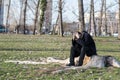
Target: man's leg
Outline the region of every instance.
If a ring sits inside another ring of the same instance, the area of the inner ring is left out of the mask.
[[[83,65],[83,61],[85,56],[85,47],[83,47],[82,46],[81,51],[79,59],[79,63],[78,66],[82,66]]]
[[[70,52],[70,63],[66,65],[69,66],[74,66],[75,65],[74,58],[77,57],[77,54],[74,47],[72,45]]]

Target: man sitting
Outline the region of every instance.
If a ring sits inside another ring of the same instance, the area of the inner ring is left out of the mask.
[[[75,66],[75,62],[74,61],[75,57],[78,57],[79,55],[79,61],[77,65],[78,66],[82,66],[83,64],[83,62],[85,55],[89,57],[94,56],[92,55],[97,55],[96,50],[96,48],[95,43],[93,39],[90,35],[91,34],[89,34],[85,31],[81,31],[83,32],[77,32],[73,34],[72,44],[70,52],[70,63],[66,65],[69,66]]]

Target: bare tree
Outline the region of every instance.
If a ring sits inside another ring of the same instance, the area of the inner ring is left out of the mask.
[[[106,13],[107,11],[106,4],[106,0],[104,0],[104,5],[105,3],[104,7],[105,19],[105,33],[107,36],[107,17]]]
[[[90,25],[88,31],[88,32],[93,34],[93,36],[96,36],[96,26],[95,22],[94,9],[94,0],[91,0],[90,9]]]
[[[87,33],[91,33],[91,21],[92,23],[91,19],[92,15],[91,16],[92,12],[92,0],[91,0],[90,7],[90,15],[89,22],[89,26],[87,31],[89,32]]]
[[[24,0],[24,8],[23,13],[24,17],[23,22],[24,30],[24,34],[26,34],[26,17],[27,5],[27,0]]]
[[[45,12],[44,21],[45,33],[49,33],[51,28],[52,18],[52,5],[53,1],[51,0],[47,0],[46,8]]]
[[[80,32],[84,30],[85,30],[84,15],[84,11],[83,4],[83,0],[78,0],[78,4],[79,12],[79,30]]]
[[[11,0],[9,0],[8,8],[7,13],[6,26],[6,28],[7,30],[10,24],[8,23],[9,19],[10,8],[11,4]]]
[[[120,0],[119,1],[119,20],[118,31],[118,39],[120,39]]]
[[[55,32],[55,30],[58,26],[59,15],[58,15],[54,26],[53,29],[53,36],[55,33],[59,33],[57,32]],[[59,31],[59,30],[58,29],[58,31]]]
[[[60,30],[60,34],[63,38],[63,26],[62,13],[62,0],[59,0],[59,8],[58,12],[59,16],[59,26]]]
[[[21,28],[22,23],[22,19],[23,13],[22,15],[23,11],[22,8],[23,10],[23,0],[20,0],[20,14],[19,21],[19,25],[16,26],[16,32],[18,35],[19,31],[20,26]]]
[[[102,24],[103,13],[104,1],[105,0],[101,0],[102,4],[101,7],[100,18],[100,22],[98,28],[98,36],[101,36],[102,32],[102,28],[101,30]]]
[[[45,13],[46,8],[47,4],[47,0],[40,0],[40,31],[39,29],[41,35],[41,32],[43,25]]]
[[[41,0],[38,0],[36,7],[35,14],[34,27],[34,31],[33,33],[35,36],[36,32],[36,28],[38,19],[38,12],[40,1]]]
[[[90,2],[93,4],[92,8],[92,12],[93,22],[94,33],[94,36],[96,36],[96,26],[95,21],[94,8],[94,0]]]

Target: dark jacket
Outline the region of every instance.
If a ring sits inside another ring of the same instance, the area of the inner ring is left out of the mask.
[[[96,55],[96,48],[95,43],[91,35],[89,34],[85,31],[83,31],[82,34],[82,38],[78,38],[80,39],[76,40],[76,43],[80,45],[85,48],[85,51],[88,56]]]
[[[84,61],[85,54],[90,57],[93,55],[97,55],[96,50],[96,48],[95,43],[93,39],[90,35],[91,34],[89,34],[85,31],[82,32],[82,37],[76,40],[72,39],[72,44],[71,51],[70,62],[73,63],[74,63],[74,57],[76,57],[80,56],[79,59],[79,64],[77,65],[81,66],[83,63],[83,59]]]

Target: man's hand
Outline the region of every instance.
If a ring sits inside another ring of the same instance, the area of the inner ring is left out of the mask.
[[[78,32],[74,32],[73,34],[73,38],[71,39],[75,40],[79,40],[77,39],[82,38],[82,34]]]
[[[76,36],[74,35],[77,33],[73,33],[72,39],[75,40]]]
[[[79,33],[77,32],[75,36],[76,36],[77,39],[81,38],[80,37]]]

